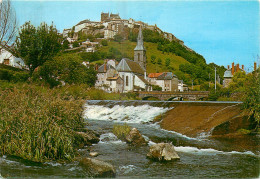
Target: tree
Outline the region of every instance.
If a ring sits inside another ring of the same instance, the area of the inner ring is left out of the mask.
[[[64,40],[62,46],[62,47],[64,50],[69,48],[69,44],[68,40]]]
[[[154,64],[157,62],[154,60],[156,60],[156,56],[155,55],[151,55],[151,63]]]
[[[162,62],[161,58],[158,58],[157,63],[157,64],[161,65],[162,63]]]
[[[76,41],[74,42],[73,42],[72,46],[73,44],[73,48],[79,47],[79,43],[80,42]]]
[[[101,43],[103,46],[108,46],[108,41],[106,40],[102,40]]]
[[[171,59],[167,58],[165,60],[165,66],[168,67],[170,66],[170,60]]]
[[[47,24],[43,23],[36,29],[30,22],[26,22],[21,28],[19,32],[19,35],[16,40],[16,50],[18,53],[20,57],[24,59],[26,64],[29,68],[31,73],[39,66],[43,65],[47,60],[50,60],[60,51],[61,47],[61,38],[58,34],[57,29],[53,26],[55,25],[48,26]]]
[[[123,36],[119,34],[115,34],[117,35],[114,35],[114,40],[117,42],[121,42],[123,40]]]
[[[6,47],[13,41],[17,31],[17,25],[15,12],[12,7],[11,4],[10,0],[1,0],[0,3],[0,51],[2,47]]]
[[[67,55],[58,56],[51,60],[46,61],[39,69],[39,71],[38,75],[39,75],[52,87],[59,85],[62,80],[66,83],[71,84],[79,84],[83,83],[88,85],[91,87],[95,85],[96,77],[96,72],[93,67],[87,67],[83,65],[79,56],[72,54],[65,54]],[[37,77],[37,73],[36,71],[36,75]]]

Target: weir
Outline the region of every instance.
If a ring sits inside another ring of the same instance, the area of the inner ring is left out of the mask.
[[[138,100],[126,101],[102,100],[88,100],[85,105],[86,109],[84,115],[85,117],[90,119],[109,120],[120,122],[135,123],[158,122],[163,129],[173,131],[192,137],[196,137],[202,134],[208,134],[217,126],[232,120],[241,120],[242,116],[241,106],[243,102],[235,101],[142,101]]]

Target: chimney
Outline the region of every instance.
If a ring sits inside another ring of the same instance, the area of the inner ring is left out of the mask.
[[[242,69],[244,72],[244,65],[242,65]]]
[[[236,72],[240,71],[239,66],[239,64],[237,64],[236,67]]]
[[[230,69],[230,65],[228,65],[227,68]]]
[[[254,71],[256,71],[257,67],[257,63],[255,61],[254,63]]]
[[[234,75],[234,61],[232,64],[232,75]]]
[[[107,70],[107,64],[105,60],[104,67],[104,72],[108,71]]]

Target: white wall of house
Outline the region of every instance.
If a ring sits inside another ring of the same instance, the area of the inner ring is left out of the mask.
[[[0,54],[0,63],[6,63],[6,66],[7,65],[15,67],[20,68],[25,67],[25,65],[24,61],[20,58],[18,58],[14,56],[8,51],[4,49],[1,49]],[[6,62],[7,62],[9,63],[7,64]]]
[[[135,86],[138,86],[144,89],[147,89],[144,87],[146,87],[145,83],[140,79],[139,80],[138,76],[135,76],[134,83]]]

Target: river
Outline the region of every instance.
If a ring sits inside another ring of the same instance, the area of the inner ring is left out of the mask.
[[[94,151],[101,154],[96,158],[110,163],[115,166],[117,173],[117,177],[124,178],[148,178],[152,177],[161,178],[259,178],[259,171],[260,153],[258,148],[256,147],[259,140],[259,136],[244,137],[237,139],[213,139],[206,135],[202,135],[195,138],[191,138],[175,132],[161,129],[158,124],[152,122],[153,118],[171,109],[169,102],[152,102],[130,101],[88,101],[85,106],[84,117],[88,123],[86,127],[96,131],[101,134],[99,143],[85,149],[81,149],[80,153],[87,156],[89,151]],[[48,178],[69,178],[86,177],[86,173],[79,167],[77,162],[67,164],[51,163],[37,164],[19,159],[4,156],[0,158],[0,172],[2,176],[13,177]],[[172,142],[181,160],[167,163],[153,162],[146,158],[150,146],[136,147],[132,147],[118,139],[112,133],[113,125],[126,123],[132,127],[136,127],[144,136],[150,145],[161,142]]]

